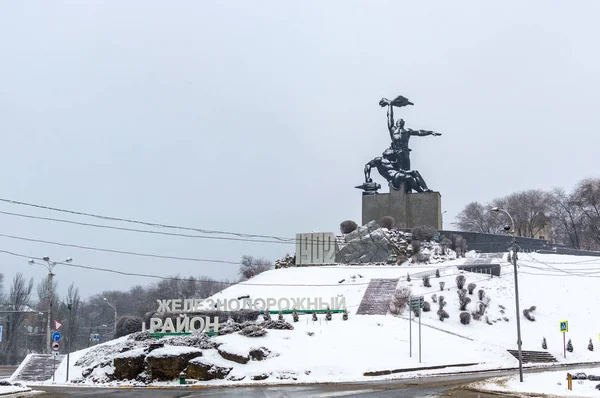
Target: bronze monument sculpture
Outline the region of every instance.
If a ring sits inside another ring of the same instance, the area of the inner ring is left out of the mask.
[[[414,130],[409,128],[405,128],[405,123],[402,118],[394,122],[393,107],[402,107],[414,104],[403,96],[399,96],[391,101],[383,97],[378,104],[382,107],[388,106],[387,116],[389,135],[390,133],[391,146],[383,152],[382,156],[373,159],[365,165],[365,183],[355,187],[363,190],[363,195],[374,195],[381,186],[373,182],[370,176],[371,169],[375,166],[381,176],[385,178],[393,189],[398,190],[404,187],[406,194],[412,191],[421,192],[430,192],[423,178],[419,172],[415,170],[411,170],[409,141],[412,136],[440,136],[441,134],[433,131],[425,130]]]

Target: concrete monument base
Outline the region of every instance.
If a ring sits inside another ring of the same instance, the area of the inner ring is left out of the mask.
[[[397,190],[390,187],[390,193],[381,193],[369,195],[363,195],[362,202],[362,224],[364,225],[373,220],[379,222],[383,216],[390,216],[394,218],[396,227],[403,228],[412,228],[419,225],[429,225],[441,231],[442,227],[441,196],[439,192],[405,193],[404,186]]]

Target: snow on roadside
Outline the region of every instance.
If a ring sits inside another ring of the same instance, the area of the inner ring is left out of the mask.
[[[33,390],[30,388],[21,383],[8,382],[4,381],[0,381],[0,395],[19,393],[29,392]]]
[[[525,374],[523,382],[521,383],[518,375],[507,377],[500,377],[470,384],[468,387],[484,391],[504,393],[512,392],[538,394],[544,394],[565,397],[598,397],[599,393],[595,386],[600,385],[600,381],[580,380],[572,380],[572,390],[568,391],[567,374],[567,370],[561,371],[553,371],[531,374]],[[571,374],[580,373],[585,373],[587,376],[592,375],[600,376],[600,367],[587,369],[570,372]]]

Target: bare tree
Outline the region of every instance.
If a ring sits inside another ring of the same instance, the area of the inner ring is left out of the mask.
[[[575,189],[574,194],[574,200],[584,216],[585,224],[584,228],[589,234],[589,242],[583,242],[586,249],[590,249],[598,247],[600,244],[600,179],[585,179],[580,182]]]
[[[485,206],[477,202],[470,202],[456,217],[458,221],[454,223],[460,231],[486,233],[497,233],[501,224],[500,220],[492,214],[490,210],[491,206]]]
[[[67,325],[64,344],[68,344],[71,343],[71,349],[76,350],[83,347],[83,345],[77,345],[78,340],[77,337],[81,328],[81,321],[79,316],[80,312],[81,302],[79,290],[72,282],[68,288],[67,294],[59,309],[60,318],[67,321]],[[70,303],[71,307],[70,316],[70,323],[69,320],[69,311],[68,307]]]
[[[492,205],[506,209],[513,217],[515,224],[514,228],[517,236],[534,238],[543,230],[550,225],[550,219],[548,215],[550,211],[551,196],[545,191],[533,189],[514,193],[502,198],[495,199]],[[497,215],[498,220],[503,219]]]
[[[5,364],[15,364],[24,358],[26,351],[21,343],[26,335],[22,327],[27,313],[32,312],[29,307],[30,298],[33,287],[33,280],[26,281],[21,273],[17,273],[14,277],[12,282],[8,299],[8,306],[5,330],[6,336],[3,340],[0,346],[0,363]]]
[[[554,188],[551,192],[549,216],[552,224],[552,239],[555,244],[577,249],[581,249],[581,240],[585,233],[585,216],[578,204],[574,195],[567,194],[562,188]]]

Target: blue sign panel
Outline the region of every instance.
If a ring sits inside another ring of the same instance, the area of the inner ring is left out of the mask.
[[[52,335],[52,339],[54,342],[58,342],[61,338],[61,334],[57,331],[54,331]]]

